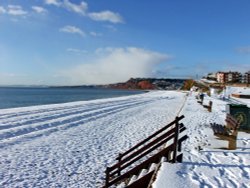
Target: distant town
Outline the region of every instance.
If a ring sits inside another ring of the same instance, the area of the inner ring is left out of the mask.
[[[206,76],[202,78],[204,78],[208,80],[213,81],[220,83],[226,83],[230,84],[237,83],[249,84],[250,82],[250,71],[243,73],[241,73],[236,71],[222,72],[220,71],[216,73],[210,73]]]
[[[103,87],[119,89],[127,89],[156,90],[176,90],[181,89],[188,90],[194,85],[204,89],[208,91],[209,87],[214,87],[214,86],[223,88],[226,85],[232,85],[245,87],[250,85],[250,71],[243,73],[235,71],[229,71],[227,72],[219,71],[215,73],[209,73],[200,80],[184,79],[168,79],[164,78],[160,79],[154,78],[132,78],[130,79],[126,82],[122,83],[110,84],[102,86]]]
[[[81,87],[86,88],[105,88],[118,89],[141,90],[178,90],[180,89],[185,90],[189,90],[193,85],[203,89],[204,90],[209,90],[209,87],[216,87],[223,88],[228,85],[228,86],[232,86],[249,87],[250,85],[250,71],[243,73],[235,71],[229,71],[227,72],[219,71],[215,73],[209,73],[200,80],[188,79],[189,78],[184,79],[162,78],[131,78],[124,82],[111,84],[97,85],[89,85],[67,86],[51,86],[54,87],[64,87],[77,88]]]

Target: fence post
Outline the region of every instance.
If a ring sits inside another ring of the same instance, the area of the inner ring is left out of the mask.
[[[109,177],[110,179],[109,174],[109,170],[110,172],[109,167],[107,167],[105,173],[106,171],[106,179],[105,184],[105,188],[108,188],[109,184]]]
[[[211,112],[212,112],[212,106],[213,102],[211,101],[209,101],[209,106],[208,111]]]
[[[122,175],[121,174],[121,162],[122,154],[120,152],[117,159],[118,159],[118,176]]]
[[[178,141],[179,129],[179,121],[177,116],[176,118],[175,127],[175,131],[174,144],[173,159],[173,163],[177,162],[176,161],[177,153],[178,146],[177,148],[178,145]]]

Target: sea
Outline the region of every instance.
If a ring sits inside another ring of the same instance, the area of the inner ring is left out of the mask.
[[[20,107],[34,106],[38,105],[55,104],[70,102],[81,101],[109,98],[132,95],[143,93],[143,91],[127,90],[110,89],[102,88],[96,88],[74,87],[0,87],[0,109]]]

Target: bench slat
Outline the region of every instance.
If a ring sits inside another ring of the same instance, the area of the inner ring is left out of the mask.
[[[232,115],[228,114],[226,116],[226,120],[225,120],[227,124],[225,125],[227,126],[219,125],[221,124],[212,123],[210,124],[213,130],[214,134],[221,135],[229,136],[233,134],[233,131],[235,131],[239,128],[239,124],[238,122]]]

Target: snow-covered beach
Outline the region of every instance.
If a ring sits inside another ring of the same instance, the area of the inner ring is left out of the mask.
[[[205,102],[213,100],[213,110],[211,114],[196,101],[194,92],[191,96],[179,91],[157,91],[132,96],[71,103],[0,110],[0,187],[99,187],[103,185],[105,167],[113,163],[119,152],[123,152],[143,139],[170,122],[178,115],[185,115],[183,122],[187,128],[188,139],[183,146],[184,162],[180,164],[173,164],[163,163],[152,187],[250,187],[250,159],[249,155],[250,141],[249,134],[240,132],[237,140],[238,148],[232,151],[219,149],[228,146],[226,141],[217,140],[208,124],[214,122],[224,124],[226,102],[218,99],[205,97]],[[203,149],[199,151],[199,147]]]
[[[124,97],[62,104],[30,107],[4,110],[0,110],[0,151],[1,155],[0,164],[0,187],[97,187],[102,185],[106,166],[113,162],[118,153],[123,151],[129,148],[136,143],[173,120],[181,107],[185,99],[185,93],[160,91]]]

